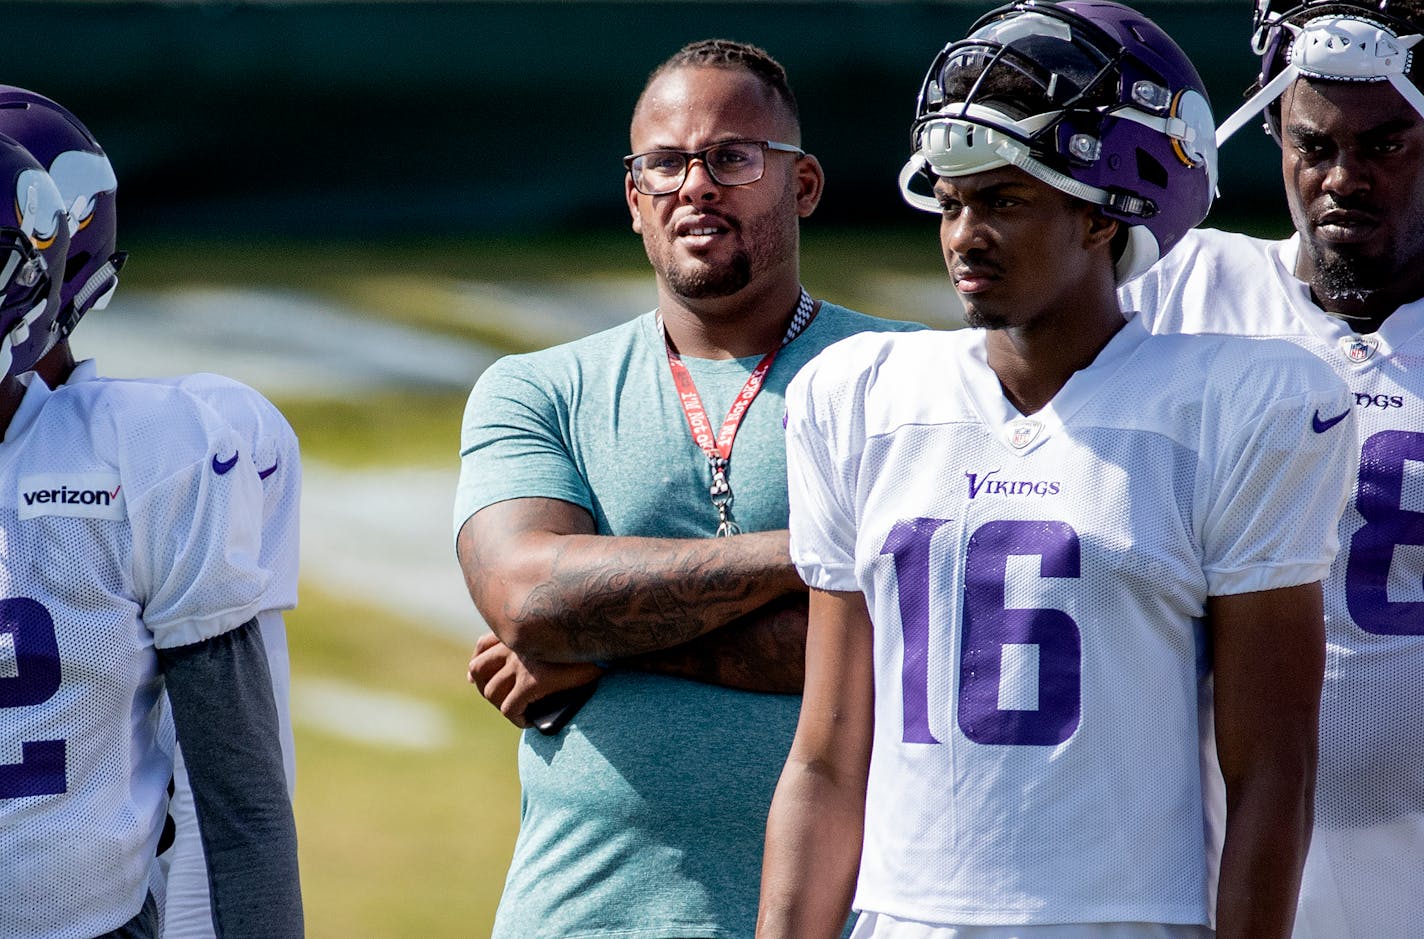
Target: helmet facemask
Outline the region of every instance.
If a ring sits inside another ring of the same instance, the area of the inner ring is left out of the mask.
[[[60,338],[56,320],[59,314],[61,281],[69,244],[68,218],[58,190],[49,176],[22,147],[0,135],[0,179],[8,182],[9,197],[0,188],[0,376],[18,375],[33,368]]]

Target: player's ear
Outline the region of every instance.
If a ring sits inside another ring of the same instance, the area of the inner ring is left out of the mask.
[[[797,214],[803,218],[810,216],[818,205],[824,188],[824,171],[816,157],[809,153],[796,159],[797,203]]]
[[[630,212],[632,230],[641,235],[642,231],[642,222],[638,202],[639,194],[635,188],[630,173],[625,173],[625,199]]]
[[[1104,245],[1113,246],[1120,233],[1125,238],[1127,228],[1117,220],[1109,218],[1095,207],[1091,207],[1087,217],[1087,227],[1085,235],[1085,248],[1092,250]],[[1114,251],[1114,261],[1118,252]]]

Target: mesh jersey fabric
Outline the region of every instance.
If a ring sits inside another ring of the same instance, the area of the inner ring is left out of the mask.
[[[799,696],[750,693],[656,675],[613,670],[562,733],[551,738],[526,730],[520,742],[521,824],[494,929],[496,939],[543,937],[750,937],[754,931],[765,820],[778,773],[786,758],[799,708]],[[707,460],[691,438],[652,313],[601,333],[542,352],[504,358],[486,370],[469,397],[462,433],[462,463],[454,516],[455,531],[480,508],[507,498],[561,498],[591,511],[599,534],[691,538],[713,537],[719,519],[709,501]],[[745,531],[782,529],[787,519],[782,419],[786,382],[814,353],[844,336],[865,330],[923,328],[882,320],[825,303],[805,331],[780,351],[736,437],[729,470],[736,520]],[[684,357],[708,413],[718,423],[758,362],[757,358],[702,360]]]
[[[874,623],[876,713],[856,909],[949,926],[1133,921],[1206,925],[1211,921],[1200,748],[1211,721],[1204,689],[1209,673],[1202,618],[1207,597],[1296,585],[1322,578],[1335,551],[1333,515],[1344,502],[1351,429],[1313,433],[1311,414],[1349,414],[1345,389],[1326,367],[1285,343],[1151,336],[1133,320],[1040,411],[1025,419],[1008,403],[987,360],[983,331],[858,337],[834,346],[802,371],[787,393],[792,556],[814,588],[863,591]]]
[[[1424,623],[1424,299],[1398,308],[1375,334],[1356,335],[1346,321],[1328,315],[1313,302],[1308,287],[1293,275],[1300,240],[1269,241],[1215,230],[1194,230],[1148,274],[1123,289],[1124,307],[1154,311],[1147,323],[1154,332],[1220,334],[1283,339],[1306,349],[1335,370],[1348,385],[1357,425],[1358,480],[1339,522],[1340,552],[1325,583],[1327,647],[1314,832],[1303,878],[1296,928],[1297,939],[1388,939],[1415,935],[1424,916],[1424,815]]]
[[[277,408],[256,390],[236,380],[209,373],[197,373],[174,378],[155,378],[142,381],[179,388],[207,404],[244,440],[243,453],[256,466],[263,490],[262,541],[258,562],[272,574],[258,619],[268,663],[279,722],[283,760],[289,797],[295,790],[295,747],[290,715],[290,667],[283,611],[295,608],[298,594],[301,465],[299,442],[289,423]],[[176,825],[173,846],[154,864],[153,888],[167,939],[210,939],[214,936],[206,865],[185,765],[181,753],[175,752],[174,789],[168,810]],[[66,384],[75,384],[99,379],[95,359],[78,362]],[[171,720],[165,707],[164,720]]]
[[[182,391],[145,384],[93,382],[52,392],[33,381],[0,447],[0,533],[4,534],[0,581],[5,612],[0,629],[0,747],[5,792],[0,792],[0,886],[0,934],[43,939],[82,939],[113,929],[135,916],[143,903],[171,776],[171,739],[164,741],[158,703],[162,688],[154,650],[200,642],[237,627],[256,615],[271,577],[258,561],[262,486],[252,465],[239,458],[242,441],[213,411]]]

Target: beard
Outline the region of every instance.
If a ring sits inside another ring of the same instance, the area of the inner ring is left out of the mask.
[[[670,263],[665,271],[665,280],[672,291],[678,295],[690,299],[707,299],[729,296],[738,292],[750,283],[753,271],[751,256],[744,250],[738,250],[726,261],[716,265],[700,265],[690,268]]]
[[[1316,270],[1312,285],[1321,295],[1333,300],[1348,301],[1364,300],[1375,291],[1389,282],[1390,266],[1388,257],[1366,256],[1354,252],[1326,251],[1310,246]]]
[[[984,310],[976,306],[965,304],[964,309],[964,321],[968,327],[993,331],[1006,329],[1008,325],[1008,319],[1001,314],[992,311]]]
[[[679,296],[689,299],[710,299],[731,296],[746,288],[753,280],[795,256],[798,250],[799,219],[796,206],[796,192],[793,180],[788,182],[776,204],[737,229],[742,236],[740,246],[724,260],[713,263],[694,258],[679,260],[676,247],[667,242],[655,246],[645,234],[645,250],[671,290]]]

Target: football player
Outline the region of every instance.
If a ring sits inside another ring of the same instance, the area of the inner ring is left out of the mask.
[[[1424,333],[1424,98],[1419,89],[1424,7],[1418,0],[1371,2],[1258,3],[1253,48],[1262,57],[1258,88],[1250,100],[1222,125],[1222,138],[1264,113],[1265,130],[1281,145],[1284,188],[1296,233],[1280,242],[1209,229],[1190,232],[1163,262],[1123,290],[1123,305],[1138,310],[1153,332],[1232,334],[1288,340],[1318,356],[1347,382],[1357,423],[1357,480],[1338,527],[1341,550],[1325,582],[1327,647],[1314,830],[1300,895],[1296,934],[1303,939],[1416,936],[1424,919],[1424,637]]]
[[[0,430],[0,735],[0,935],[42,939],[157,936],[157,912],[148,884],[173,769],[159,702],[166,690],[177,734],[187,751],[222,936],[300,936],[302,920],[293,820],[285,789],[270,680],[257,622],[271,576],[259,563],[262,488],[256,467],[242,455],[247,443],[212,410],[180,389],[137,383],[86,382],[52,392],[43,381],[19,382],[56,340],[70,237],[64,201],[46,171],[19,143],[0,139],[0,252]]]
[[[87,312],[105,308],[113,296],[126,255],[116,251],[116,176],[108,157],[95,138],[74,115],[50,99],[25,89],[0,85],[0,132],[17,140],[50,171],[69,214],[70,247],[61,294],[58,342],[35,369],[51,388],[97,379],[97,364],[91,359],[76,363],[67,337]],[[289,796],[295,787],[295,758],[289,711],[290,672],[283,611],[295,607],[297,593],[300,463],[297,437],[279,411],[254,389],[228,378],[210,374],[195,374],[161,381],[175,385],[204,401],[245,438],[244,453],[256,466],[263,485],[261,565],[273,574],[257,617],[268,662],[279,722],[283,763]],[[182,749],[175,753],[174,791],[169,811],[176,825],[172,848],[161,853],[154,886],[166,938],[197,939],[214,935],[206,871]]]
[[[1141,13],[1103,0],[1023,1],[993,10],[938,55],[922,87],[902,187],[911,204],[939,214],[942,253],[973,330],[849,338],[812,361],[787,391],[792,554],[811,589],[805,703],[768,824],[759,936],[835,936],[853,900],[859,937],[1176,937],[1288,935],[1306,848],[1323,651],[1320,581],[1335,554],[1335,518],[1344,501],[1353,429],[1348,391],[1328,368],[1289,344],[1151,334],[1119,309],[1115,287],[1148,268],[1208,212],[1215,183],[1214,130],[1203,84],[1181,49]],[[1227,801],[1218,898],[1211,897],[1216,856],[1204,836],[1205,782],[1221,772]]]

